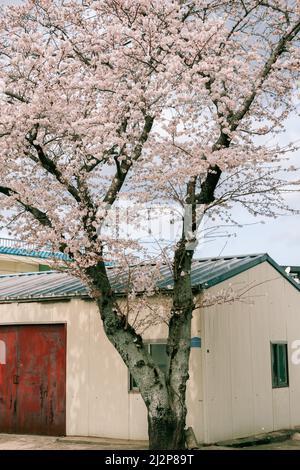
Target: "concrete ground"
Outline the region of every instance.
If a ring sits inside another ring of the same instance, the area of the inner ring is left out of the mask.
[[[147,441],[133,441],[103,438],[83,437],[64,437],[60,438],[56,437],[24,435],[0,434],[0,451],[3,450],[147,450]],[[236,448],[214,445],[201,447],[200,449],[205,451],[214,450],[296,450],[300,451],[300,440],[288,439],[282,442],[275,442],[263,445],[258,445],[242,448]]]
[[[133,441],[113,439],[104,438],[78,437],[61,437],[63,438],[44,436],[21,435],[5,434],[0,434],[0,451],[3,450],[140,450],[147,449],[148,444],[147,441]]]
[[[241,451],[245,450],[249,451],[266,450],[300,450],[300,442],[289,439],[283,442],[279,442],[262,445],[255,445],[247,447],[242,448],[238,448],[219,446],[214,445],[202,447],[201,450],[209,451],[210,450],[236,450]]]
[[[246,448],[249,450],[296,450],[300,451],[300,441],[296,441],[291,439],[288,440],[283,442],[272,443],[264,445],[258,445],[253,448],[251,447]]]

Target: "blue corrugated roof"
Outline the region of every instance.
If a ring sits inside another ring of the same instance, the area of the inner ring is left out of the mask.
[[[89,297],[89,291],[82,281],[66,272],[50,271],[44,272],[13,274],[0,276],[0,302],[19,301],[37,301],[43,299],[53,299],[77,297]],[[208,288],[234,276],[265,261],[271,265],[300,291],[300,286],[293,278],[288,276],[284,269],[280,266],[266,254],[255,254],[251,255],[211,258],[195,260],[193,264],[191,275],[192,283],[193,288],[202,289]],[[157,283],[158,288],[162,290],[172,290],[173,284],[172,276],[170,270],[166,265],[161,268],[161,276]],[[113,289],[121,295],[124,290],[124,286],[126,277],[115,273],[115,268],[107,268]]]

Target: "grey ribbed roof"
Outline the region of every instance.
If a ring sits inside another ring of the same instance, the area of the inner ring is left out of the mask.
[[[263,259],[266,255],[262,254],[255,254],[253,255],[247,255],[237,256],[200,259],[194,261],[191,273],[191,281],[193,287],[200,286],[198,287],[206,288],[224,280],[224,275],[227,279],[227,275],[231,273],[235,274],[235,270],[238,273],[243,271],[244,267],[248,268],[249,263],[256,263]],[[159,281],[158,285],[161,289],[173,287],[173,282],[172,275],[169,268],[166,266],[161,269],[163,280]]]
[[[88,288],[84,285],[82,281],[65,272],[49,271],[44,272],[5,275],[0,275],[0,302],[21,301],[28,301],[77,297],[89,297]],[[269,263],[300,291],[299,285],[271,258],[266,254],[249,255],[201,259],[194,261],[191,274],[192,284],[193,288],[208,288],[240,273],[265,261]],[[157,282],[158,288],[162,290],[171,290],[173,286],[172,276],[170,270],[166,265],[161,268],[161,275]],[[124,289],[124,280],[125,276],[117,275],[114,268],[108,268],[109,276],[114,290],[121,294]]]
[[[80,279],[70,276],[69,274],[55,271],[47,271],[43,272],[24,273],[0,276],[0,301],[7,300],[50,298],[78,296],[83,296],[88,294],[86,288]]]

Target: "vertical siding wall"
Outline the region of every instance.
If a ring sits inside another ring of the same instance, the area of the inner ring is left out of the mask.
[[[192,426],[198,442],[203,442],[204,438],[204,395],[203,372],[203,338],[204,331],[203,322],[203,313],[200,309],[196,309],[193,314],[192,328],[191,337],[201,337],[201,348],[191,348],[190,357],[189,373],[190,377],[187,384],[187,407],[188,411],[187,416],[187,426]]]
[[[239,301],[232,304],[223,304],[204,309],[205,341],[203,348],[203,371],[205,409],[204,414],[205,442],[209,443],[220,440],[241,437],[300,425],[300,365],[294,365],[291,361],[292,350],[291,345],[294,340],[300,339],[300,293],[272,267],[266,262],[210,289],[211,294],[231,285],[233,289],[250,288],[243,303]],[[270,342],[287,341],[289,362],[289,388],[272,389]]]
[[[29,262],[31,261],[24,261],[16,260],[16,256],[14,260],[9,260],[1,258],[1,254],[0,257],[0,274],[9,274],[13,273],[30,272],[34,272],[39,271],[39,264],[38,262],[32,263]]]
[[[53,323],[63,322],[67,324],[67,400],[66,421],[67,435],[98,436],[131,439],[147,439],[147,421],[146,408],[139,393],[128,392],[128,371],[120,357],[105,336],[97,309],[92,301],[74,300],[64,302],[43,302],[0,304],[0,324]],[[201,360],[202,349],[194,348],[191,353],[191,378],[188,385],[188,397],[189,409],[188,424],[194,426],[199,439],[203,440],[203,406]],[[166,338],[167,331],[165,325],[147,330],[145,340],[153,341]],[[201,320],[199,312],[195,312],[195,318],[193,322],[193,336],[201,336]]]

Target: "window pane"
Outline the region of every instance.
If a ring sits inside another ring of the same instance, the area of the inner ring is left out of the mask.
[[[166,350],[167,346],[166,344],[162,344],[156,343],[158,344],[151,344],[150,347],[150,352],[155,364],[159,366],[163,372],[166,372],[167,362],[168,358]]]
[[[130,375],[130,390],[138,390],[138,386],[135,380],[131,374]]]
[[[271,358],[272,364],[271,362],[272,372],[272,384],[273,388],[280,387],[288,387],[288,364],[287,347],[287,343],[272,343],[271,346]]]
[[[275,344],[271,344],[271,351],[272,369],[272,385],[273,387],[277,387],[278,386],[278,382],[277,363],[277,345]]]
[[[153,344],[148,344],[147,347],[156,365],[160,367],[161,370],[166,374],[167,362],[168,357],[166,352],[167,344],[155,343]],[[137,391],[138,387],[134,379],[130,373],[129,382],[129,389]]]
[[[285,385],[288,383],[287,366],[287,345],[285,344],[280,344],[278,345],[277,346],[278,368],[278,385]]]

